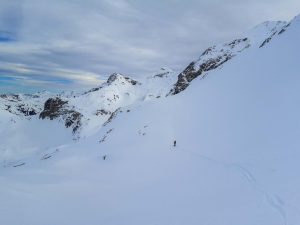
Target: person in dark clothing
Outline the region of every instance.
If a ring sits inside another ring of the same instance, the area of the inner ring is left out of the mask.
[[[176,147],[176,143],[177,144],[175,139],[173,145],[175,147]]]

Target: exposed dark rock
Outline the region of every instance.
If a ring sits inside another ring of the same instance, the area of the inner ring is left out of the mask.
[[[110,130],[106,131],[106,133],[101,139],[99,142],[101,143],[105,141],[108,136],[114,129],[112,127]]]
[[[118,75],[117,73],[114,73],[110,75],[107,81],[107,84],[111,84],[112,83],[117,79]]]
[[[132,84],[133,85],[135,85],[139,83],[137,81],[132,79],[128,77],[124,77],[126,81]]]
[[[106,133],[99,142],[101,143],[105,142],[105,141],[108,136],[113,130],[113,128],[109,130],[106,132]]]
[[[11,112],[11,105],[4,105],[8,108],[4,109],[10,112]]]
[[[107,137],[107,135],[104,135],[100,141],[98,142],[101,143],[105,142],[105,141]]]
[[[67,115],[66,113],[65,121],[65,125],[67,128],[72,127],[73,133],[77,133],[75,132],[80,128],[82,124],[81,123],[82,114],[79,113],[79,112],[71,110],[70,112],[69,110]]]
[[[109,111],[107,111],[103,109],[99,110],[97,110],[95,114],[95,115],[99,116],[99,115],[103,116],[101,115],[108,115],[113,114]]]
[[[98,87],[94,88],[93,88],[90,90],[83,93],[83,95],[93,92],[99,91],[99,90],[103,88],[103,86]]]
[[[112,128],[106,132],[108,134],[112,132],[113,130],[113,128]]]
[[[178,79],[174,87],[170,92],[170,94],[175,95],[186,89],[189,86],[190,82],[204,73],[209,71],[215,69],[220,66],[224,63],[231,59],[232,56],[225,53],[224,55],[209,59],[204,63],[201,64],[199,69],[195,69],[195,62],[192,62],[183,72],[178,75]]]
[[[161,72],[159,72],[152,77],[154,78],[160,78],[167,77],[171,72],[171,71],[165,68],[161,68],[160,71]]]
[[[2,94],[1,93],[0,98],[2,98],[8,101],[12,102],[16,102],[21,101],[20,96],[15,94]]]
[[[205,50],[201,55],[202,56],[204,56],[210,54],[215,46],[213,47],[211,47]]]
[[[117,115],[118,113],[122,112],[121,109],[122,108],[119,108],[113,112],[108,119],[103,125],[104,126],[105,126],[111,122]]]
[[[36,110],[33,108],[26,106],[23,104],[17,106],[17,110],[23,114],[23,115],[28,116],[32,116],[37,114]]]
[[[52,120],[66,113],[66,109],[65,111],[64,106],[65,105],[69,102],[68,101],[64,101],[61,99],[57,97],[58,98],[50,98],[45,102],[44,106],[44,110],[41,112],[39,117],[42,119],[48,118],[51,120]]]
[[[203,78],[205,77],[206,72],[213,70],[219,67],[226,62],[235,56],[235,53],[230,49],[235,49],[237,45],[240,49],[235,51],[240,52],[249,47],[248,38],[244,38],[242,39],[237,39],[229,43],[224,45],[224,49],[216,50],[216,46],[211,47],[205,50],[201,55],[199,61],[190,63],[183,72],[178,75],[178,79],[174,86],[171,90],[168,95],[175,95],[186,89],[190,84],[190,82],[199,76]],[[200,64],[196,65],[200,60],[202,60]],[[239,44],[243,43],[243,45]],[[239,47],[242,46],[242,48]]]
[[[290,26],[290,23],[289,23],[283,27],[281,31],[279,31],[278,35],[279,35],[285,32],[288,27]]]
[[[160,73],[153,76],[156,77],[162,78],[165,77],[171,73],[169,72],[162,72],[164,73]]]
[[[285,32],[287,30],[283,28],[278,34],[279,35]]]
[[[116,73],[112,73],[114,74],[110,75],[106,83],[109,85],[110,85],[119,78],[117,77],[119,76],[123,76]],[[127,82],[133,84],[131,85],[135,85],[139,84],[137,81],[132,79],[128,77],[124,77],[124,78]],[[124,82],[123,84],[125,84]]]
[[[27,163],[24,162],[21,162],[21,163],[15,165],[12,167],[16,167],[14,168],[23,166]]]
[[[264,42],[258,47],[260,48],[264,47],[267,43],[269,43],[276,34],[278,32],[274,32],[271,36],[264,40]]]
[[[40,159],[42,160],[46,160],[52,157],[52,155],[46,154]]]
[[[65,123],[66,128],[72,127],[73,133],[76,133],[81,126],[81,124],[82,114],[72,109],[68,109],[67,104],[68,102],[61,99],[57,97],[58,98],[51,98],[46,101],[44,106],[44,110],[40,113],[39,119],[48,119],[52,120],[61,116]]]
[[[15,105],[17,106],[13,107],[11,106],[13,105],[5,104],[6,107],[5,110],[12,114],[19,115],[21,114],[25,116],[33,116],[37,114],[37,110],[39,110],[38,107],[36,106],[37,108],[33,108],[27,105],[23,104]]]
[[[245,38],[241,39],[237,39],[228,44],[228,47],[229,45],[232,49],[233,48],[238,44],[242,42],[246,42],[248,39],[249,38]]]

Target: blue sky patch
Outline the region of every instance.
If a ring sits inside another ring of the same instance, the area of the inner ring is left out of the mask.
[[[0,42],[11,42],[15,41],[15,38],[10,33],[6,32],[1,32],[0,30]]]

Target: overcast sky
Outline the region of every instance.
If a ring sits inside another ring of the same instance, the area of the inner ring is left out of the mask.
[[[15,90],[22,91],[44,88],[53,90],[91,86],[96,86],[111,73],[118,72],[134,77],[142,76],[153,73],[163,66],[167,66],[177,71],[181,70],[191,61],[198,57],[204,49],[214,44],[229,40],[237,36],[265,20],[289,20],[300,13],[300,0],[294,0],[13,0],[0,0],[0,92]]]

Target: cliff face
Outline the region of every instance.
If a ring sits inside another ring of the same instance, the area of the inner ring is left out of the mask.
[[[239,55],[246,50],[250,48],[257,48],[257,46],[262,47],[270,41],[274,36],[282,33],[286,30],[289,25],[285,22],[266,22],[256,27],[245,35],[245,37],[231,41],[231,42],[219,45],[213,46],[205,50],[201,55],[198,60],[192,62],[178,75],[178,79],[169,93],[171,95],[175,95],[185,90],[195,78],[203,79],[210,72],[221,67],[225,63],[230,60]]]

